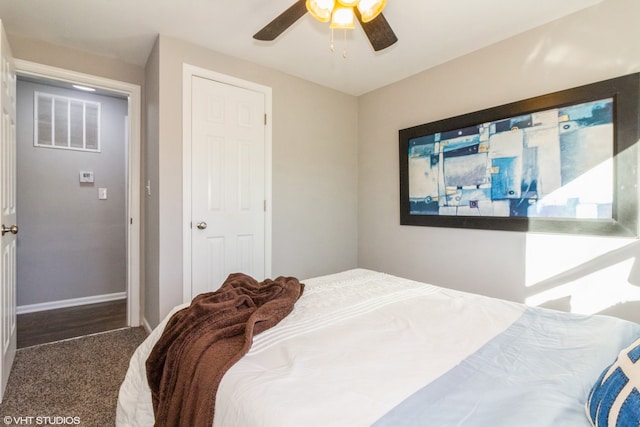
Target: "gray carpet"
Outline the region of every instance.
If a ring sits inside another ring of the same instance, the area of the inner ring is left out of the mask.
[[[52,417],[79,417],[72,420],[68,418],[66,424],[97,427],[115,426],[115,410],[119,388],[124,378],[130,358],[136,348],[147,336],[143,328],[127,328],[120,330],[64,341],[21,349],[17,351],[3,402],[0,406],[0,423],[18,426],[18,422],[6,423],[5,417],[33,417],[30,423],[22,422],[22,424],[41,425],[66,425]],[[51,417],[53,421],[49,423],[43,423],[44,417]],[[74,424],[79,418],[80,424]],[[37,424],[37,417],[42,417]]]

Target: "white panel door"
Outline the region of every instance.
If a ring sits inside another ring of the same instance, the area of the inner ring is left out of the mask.
[[[0,249],[1,256],[0,269],[0,350],[0,401],[2,400],[15,354],[16,348],[16,236],[17,232],[16,219],[16,138],[15,134],[16,112],[16,75],[10,48],[4,29],[0,22],[0,44],[1,80],[0,109],[1,114],[0,123],[0,194],[2,233]]]
[[[202,293],[218,289],[229,273],[240,272],[248,274],[258,280],[264,280],[265,267],[265,95],[261,93],[199,77],[192,76],[192,166],[191,194],[192,206],[192,297]]]

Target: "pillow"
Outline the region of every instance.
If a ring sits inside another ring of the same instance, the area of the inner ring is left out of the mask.
[[[620,352],[615,362],[602,373],[590,392],[586,405],[586,413],[593,427],[640,427],[640,338],[628,347]]]

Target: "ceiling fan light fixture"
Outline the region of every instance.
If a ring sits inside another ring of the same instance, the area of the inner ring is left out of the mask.
[[[359,0],[337,0],[337,3],[343,6],[348,7],[354,7],[361,1]]]
[[[332,18],[332,12],[335,6],[335,0],[306,0],[306,7],[309,13],[317,20],[321,22],[329,22]]]
[[[331,20],[330,29],[355,29],[355,16],[352,7],[337,6],[333,11]]]
[[[376,18],[380,14],[384,8],[386,4],[386,0],[360,0],[357,5],[359,11],[361,15],[362,22],[369,22]]]
[[[354,0],[296,0],[293,4],[255,34],[253,38],[260,41],[273,41],[290,27],[294,23],[309,13],[317,20],[326,22],[331,20],[333,10],[337,1],[349,4]],[[356,6],[350,6],[351,12],[356,16],[375,53],[381,51],[396,43],[398,39],[383,14],[377,13],[375,9],[382,10],[386,4],[386,0],[358,0]],[[332,29],[332,45],[334,31]],[[345,30],[345,42],[347,38]],[[361,19],[364,14],[365,20]]]

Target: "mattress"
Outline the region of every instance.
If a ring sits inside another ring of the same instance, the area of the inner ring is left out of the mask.
[[[607,316],[583,316],[530,307],[521,304],[443,288],[369,270],[355,269],[336,274],[305,280],[305,291],[291,314],[277,325],[255,337],[251,350],[224,375],[217,394],[214,427],[382,426],[589,426],[584,407],[589,391],[601,373],[622,349],[640,336],[640,325]],[[116,420],[118,426],[153,426],[153,411],[145,371],[145,361],[169,317],[183,305],[174,309],[134,353],[119,395]]]

